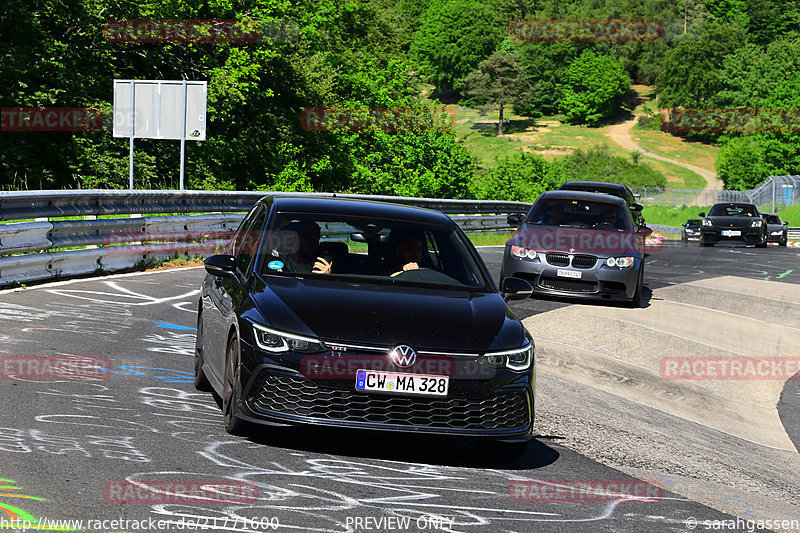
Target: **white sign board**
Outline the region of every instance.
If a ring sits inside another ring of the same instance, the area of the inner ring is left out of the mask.
[[[133,118],[133,137],[137,138],[202,141],[206,139],[206,116],[207,82],[203,81],[125,80],[114,80],[114,110],[113,137],[131,137],[131,127]],[[185,91],[185,128],[184,125],[184,89]]]

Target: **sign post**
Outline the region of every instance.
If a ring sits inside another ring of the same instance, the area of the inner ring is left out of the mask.
[[[206,141],[206,119],[207,81],[127,80],[114,80],[114,110],[113,137],[128,137],[130,141],[129,158],[129,188],[133,190],[133,146],[135,138],[181,140],[180,175],[180,190],[184,189],[185,140]]]

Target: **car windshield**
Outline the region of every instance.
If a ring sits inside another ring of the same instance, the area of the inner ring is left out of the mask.
[[[766,215],[765,218],[768,224],[780,224],[782,223],[780,219],[777,215]]]
[[[490,286],[476,260],[476,254],[472,245],[451,226],[426,225],[405,221],[337,215],[325,215],[309,213],[277,213],[271,223],[264,241],[265,257],[262,274],[296,277],[323,277],[327,279],[356,280],[396,284],[415,284],[451,288],[486,290]]]
[[[715,204],[708,213],[708,216],[738,216],[757,217],[758,213],[755,207],[756,206],[736,204]]]
[[[700,219],[690,219],[688,220],[687,221],[687,225],[698,225],[702,222],[701,221]]]
[[[607,203],[581,200],[555,199],[544,199],[540,198],[533,207],[527,220],[527,224],[567,227],[628,230],[632,227],[628,212],[620,206],[611,205]]]
[[[568,185],[560,189],[565,190],[587,192],[599,194],[605,194],[621,198],[627,201],[627,199],[624,191],[616,189],[603,188],[594,186],[584,185]]]

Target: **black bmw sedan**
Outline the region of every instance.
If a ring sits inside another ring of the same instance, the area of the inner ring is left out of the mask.
[[[703,213],[698,214],[702,217],[700,240],[701,246],[712,246],[717,243],[735,241],[752,244],[758,247],[767,247],[767,224],[758,211],[756,205],[744,203],[716,203],[709,211],[707,215]]]
[[[499,447],[508,457],[523,453],[532,434],[534,399],[534,340],[508,308],[505,299],[527,298],[533,289],[523,280],[507,279],[500,294],[479,255],[461,229],[448,217],[435,211],[375,202],[329,198],[265,197],[247,214],[231,242],[227,255],[209,256],[198,309],[195,372],[195,386],[200,390],[214,391],[221,398],[225,429],[234,434],[262,430],[267,426],[305,424],[477,437],[492,448]]]

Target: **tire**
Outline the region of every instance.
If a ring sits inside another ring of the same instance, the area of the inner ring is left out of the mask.
[[[703,247],[713,247],[715,243],[711,242],[706,242],[701,240],[699,244]]]
[[[240,348],[238,338],[235,334],[230,340],[226,352],[224,377],[223,382],[222,406],[224,427],[228,433],[238,436],[246,436],[250,425],[236,416],[240,400],[241,390],[241,386],[239,382],[240,372]]]
[[[630,307],[635,308],[641,307],[643,287],[643,278],[644,266],[642,263],[637,280],[637,286],[634,294],[630,303]]]
[[[202,352],[202,319],[200,315],[198,315],[197,330],[194,366],[194,377],[193,381],[195,389],[202,392],[214,392],[213,388],[207,378],[202,368],[204,363],[204,360]]]
[[[768,244],[768,239],[766,235],[764,235],[762,241],[762,242],[756,244],[755,247],[760,248],[766,248]]]
[[[787,247],[788,239],[789,238],[785,237],[779,242],[779,246]]]

